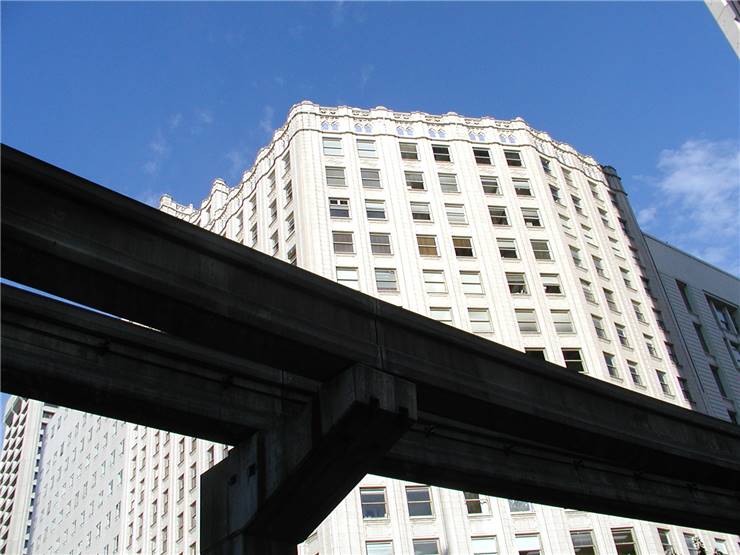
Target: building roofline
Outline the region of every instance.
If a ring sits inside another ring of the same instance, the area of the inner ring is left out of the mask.
[[[657,242],[663,245],[708,267],[714,270],[724,274],[733,279],[740,281],[740,277],[736,276],[729,272],[701,259],[694,255],[682,250],[677,247],[646,232],[641,230],[644,236]]]

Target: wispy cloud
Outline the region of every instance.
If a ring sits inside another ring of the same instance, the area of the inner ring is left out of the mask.
[[[205,125],[209,125],[213,123],[214,119],[212,114],[210,110],[199,110],[196,115],[199,122]]]
[[[271,133],[274,129],[273,122],[274,113],[274,109],[271,105],[266,105],[263,109],[262,116],[259,122],[259,127],[267,133]]]
[[[344,23],[345,17],[345,4],[344,0],[338,0],[332,4],[331,11],[331,23],[334,28],[338,28]]]
[[[657,163],[659,176],[650,180],[657,193],[655,202],[639,211],[638,215],[644,228],[682,248],[710,262],[735,273],[740,271],[740,237],[739,233],[740,199],[740,149],[737,143],[728,141],[689,140],[676,149],[666,149],[660,153]]]
[[[181,113],[177,113],[170,116],[168,124],[170,129],[170,130],[174,130],[178,128],[182,122],[183,118],[182,114]]]
[[[364,89],[371,77],[374,71],[375,66],[371,64],[366,64],[362,66],[360,73],[360,87]]]
[[[231,150],[226,153],[225,157],[230,163],[227,177],[230,183],[234,182],[239,177],[243,171],[247,169],[248,157],[247,149],[241,146]]]
[[[146,190],[140,193],[135,196],[136,200],[137,200],[155,208],[159,208],[160,198],[165,193],[161,192],[156,192],[150,189],[146,189]]]

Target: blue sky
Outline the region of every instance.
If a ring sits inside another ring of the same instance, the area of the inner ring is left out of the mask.
[[[217,175],[233,184],[294,103],[306,98],[325,105],[386,106],[395,109],[509,118],[520,115],[532,125],[618,169],[643,224],[649,232],[736,274],[740,271],[738,126],[740,120],[738,60],[702,2],[678,3],[350,3],[2,3],[2,8],[2,142],[141,200],[155,204],[161,192],[171,193],[178,201],[199,203]]]

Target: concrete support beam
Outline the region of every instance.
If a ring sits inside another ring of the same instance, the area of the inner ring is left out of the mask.
[[[286,554],[295,552],[295,545],[303,541],[350,491],[369,469],[408,429],[416,419],[416,398],[414,384],[363,365],[355,365],[321,387],[317,400],[298,416],[286,419],[274,429],[255,435],[231,451],[229,456],[202,476],[201,500],[202,512],[202,552],[209,555],[261,555],[265,553]]]

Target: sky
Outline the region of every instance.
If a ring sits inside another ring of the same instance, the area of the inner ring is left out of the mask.
[[[1,142],[154,206],[162,193],[170,193],[178,202],[199,204],[217,176],[233,185],[285,119],[290,106],[306,98],[323,105],[384,106],[400,111],[455,112],[468,116],[523,117],[530,125],[618,170],[644,230],[731,273],[740,274],[740,130],[740,78],[738,59],[703,2],[387,3],[326,2],[220,3],[81,3],[2,2]]]

